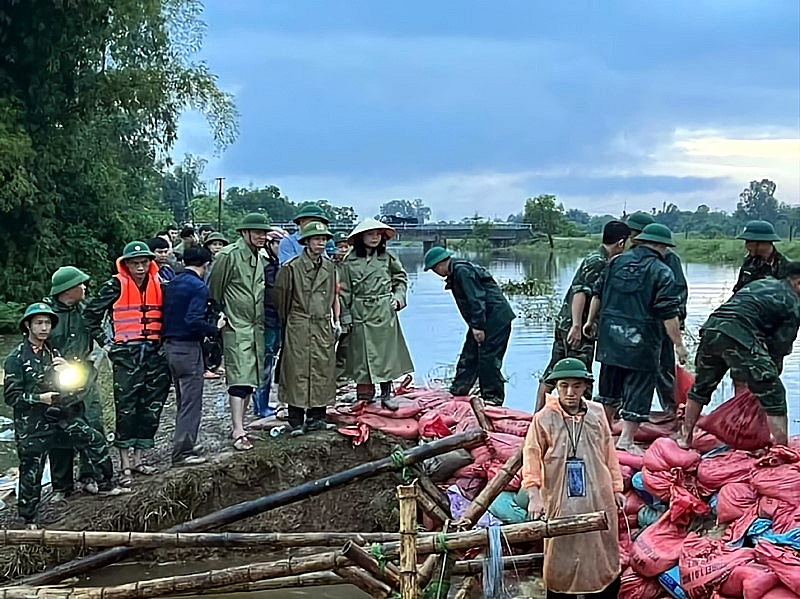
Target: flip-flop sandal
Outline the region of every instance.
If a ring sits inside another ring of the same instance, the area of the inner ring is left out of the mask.
[[[140,464],[132,468],[133,472],[143,475],[148,476],[156,474],[158,472],[158,468],[150,465],[144,464]]]
[[[233,446],[235,450],[240,451],[247,451],[253,449],[253,446],[249,439],[246,435],[242,435],[233,440]]]

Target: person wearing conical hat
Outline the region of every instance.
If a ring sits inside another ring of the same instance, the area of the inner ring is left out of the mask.
[[[35,524],[41,493],[41,480],[48,455],[53,447],[71,447],[85,453],[90,470],[91,480],[100,487],[94,491],[110,495],[121,494],[122,490],[112,485],[113,468],[104,437],[81,417],[82,402],[67,404],[65,400],[76,391],[71,374],[81,375],[48,341],[53,327],[59,323],[59,316],[44,301],[27,307],[18,325],[24,339],[6,358],[4,366],[4,402],[13,408],[14,430],[19,460],[19,487],[17,502],[19,516],[29,525]]]
[[[402,331],[397,313],[406,306],[408,277],[398,257],[386,248],[387,241],[396,235],[393,228],[373,218],[367,218],[357,225],[347,238],[353,248],[342,263],[340,291],[343,327],[349,327],[344,377],[356,381],[358,399],[373,401],[376,383],[380,388],[380,401],[384,407],[394,411],[398,408],[397,400],[391,396],[392,381],[412,372],[414,367]]]
[[[94,362],[100,354],[95,348],[95,343],[88,330],[83,314],[86,295],[86,285],[90,278],[88,274],[73,266],[63,266],[56,270],[51,277],[50,295],[42,300],[59,316],[47,342],[66,359],[87,369],[87,384],[80,394],[82,405],[74,409],[82,411],[82,416],[91,427],[96,429],[105,440],[105,430],[99,393],[96,384],[97,374]],[[53,448],[50,453],[51,479],[54,493],[67,496],[74,492],[73,464],[75,449],[71,446],[66,448]],[[97,493],[97,482],[92,479],[93,469],[85,453],[80,453],[79,489]]]
[[[543,575],[548,597],[579,597],[616,598],[620,587],[621,568],[618,543],[618,509],[624,505],[623,480],[610,429],[600,404],[585,399],[586,388],[592,381],[592,374],[578,358],[565,358],[555,364],[546,379],[558,396],[549,398],[544,407],[534,415],[523,446],[522,487],[528,494],[527,510],[531,520],[573,516],[590,512],[605,512],[608,524],[607,530],[545,539]]]
[[[225,315],[228,324],[222,329],[222,339],[232,425],[232,446],[239,451],[251,450],[253,446],[244,428],[244,416],[254,391],[262,384],[264,373],[264,296],[265,292],[264,271],[266,262],[262,252],[272,229],[266,216],[260,213],[252,213],[245,216],[237,231],[240,236],[238,240],[219,251],[214,260],[212,272],[208,282],[212,301]]]
[[[162,345],[163,306],[162,285],[154,255],[143,241],[132,241],[126,245],[116,263],[118,273],[103,284],[84,309],[84,317],[90,333],[98,344],[106,347],[113,367],[114,385],[114,399],[116,416],[114,444],[119,450],[123,484],[132,484],[134,474],[151,475],[157,472],[157,468],[144,462],[144,453],[154,447],[154,439],[160,423],[160,418],[171,384],[169,369]],[[111,324],[110,333],[105,326],[106,318]]]
[[[774,242],[780,241],[780,237],[775,232],[773,225],[767,221],[761,220],[749,221],[737,238],[743,240],[748,254],[739,270],[737,281],[733,289],[734,294],[751,282],[769,277],[780,279],[785,278],[786,268],[789,261],[775,247]]]
[[[326,408],[335,401],[335,340],[341,330],[338,297],[336,293],[336,276],[333,262],[324,257],[325,248],[332,235],[324,223],[313,220],[302,229],[299,239],[305,248],[303,253],[282,265],[277,277],[273,297],[282,327],[283,341],[276,379],[278,380],[280,400],[288,405],[288,419],[292,436],[336,427],[327,423]]]
[[[621,254],[608,264],[594,291],[584,331],[587,336],[594,335],[594,325],[599,313],[599,331],[597,337],[597,360],[601,365],[597,401],[604,404],[610,426],[618,411],[622,418],[622,433],[616,447],[637,456],[644,453],[633,441],[640,424],[649,419],[652,398],[656,385],[664,330],[672,341],[681,364],[686,363],[687,351],[682,341],[679,318],[680,301],[671,269],[663,262],[663,257],[669,247],[674,247],[671,231],[662,224],[648,224],[637,237],[637,244],[630,250]]]
[[[329,220],[326,214],[318,204],[311,202],[301,206],[292,221],[297,225],[297,231],[281,241],[279,245],[279,261],[281,265],[303,253],[305,248],[300,240],[302,234],[302,230],[309,224],[313,222],[318,222],[328,226]]]
[[[456,373],[449,390],[455,396],[468,396],[477,379],[481,396],[485,402],[496,405],[502,405],[505,397],[505,380],[501,372],[502,363],[511,334],[512,322],[516,316],[498,284],[487,270],[466,260],[454,257],[451,252],[440,246],[434,246],[424,255],[424,271],[432,270],[446,281],[445,289],[452,291],[458,309],[469,328],[456,367]]]

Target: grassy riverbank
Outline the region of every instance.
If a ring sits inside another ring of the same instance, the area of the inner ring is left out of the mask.
[[[743,241],[729,238],[723,239],[705,239],[689,237],[675,236],[676,250],[685,262],[706,263],[722,263],[735,264],[741,262],[745,254]],[[566,252],[587,253],[597,247],[600,243],[600,236],[589,236],[578,238],[554,238],[554,252]],[[522,256],[526,255],[547,253],[551,250],[546,242],[527,243],[497,250],[496,252]],[[800,241],[780,242],[776,244],[777,249],[791,260],[800,260]]]

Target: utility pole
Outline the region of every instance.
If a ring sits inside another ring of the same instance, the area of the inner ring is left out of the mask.
[[[224,177],[217,177],[216,179],[218,182],[218,219],[217,223],[218,225],[217,229],[220,233],[222,228],[221,222],[222,202],[223,183]]]

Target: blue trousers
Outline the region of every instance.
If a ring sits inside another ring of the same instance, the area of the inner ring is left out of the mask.
[[[280,325],[273,327],[265,327],[265,356],[264,379],[263,384],[253,393],[253,406],[255,415],[261,417],[267,417],[273,414],[274,410],[269,407],[269,399],[273,382],[274,369],[281,346],[282,340],[281,329]]]

